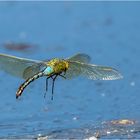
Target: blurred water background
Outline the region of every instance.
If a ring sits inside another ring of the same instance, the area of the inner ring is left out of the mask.
[[[73,55],[77,53],[86,53],[92,57],[92,63],[102,65],[112,66],[119,70],[123,75],[125,79],[114,81],[93,81],[81,77],[70,80],[64,80],[60,78],[56,81],[54,100],[51,102],[51,91],[50,87],[45,99],[44,100],[45,84],[45,78],[41,78],[30,85],[24,92],[23,96],[18,100],[15,99],[15,94],[17,89],[23,80],[0,71],[0,91],[1,95],[0,102],[0,138],[36,138],[39,136],[45,136],[49,135],[52,138],[84,138],[93,136],[96,130],[101,131],[101,138],[129,138],[140,138],[139,133],[139,123],[125,128],[119,132],[120,128],[116,128],[119,133],[110,135],[103,131],[107,130],[110,131],[115,128],[109,125],[105,125],[101,122],[109,122],[110,120],[123,119],[131,119],[139,122],[140,114],[140,89],[139,85],[140,79],[140,74],[139,70],[140,66],[140,2],[82,2],[26,2],[9,1],[5,2],[0,2],[0,53],[4,53],[21,57],[42,60],[48,59],[56,57],[65,58]]]

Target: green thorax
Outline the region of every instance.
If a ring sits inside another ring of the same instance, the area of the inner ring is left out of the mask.
[[[57,74],[58,72],[58,74],[67,70],[69,65],[67,61],[65,60],[60,59],[56,58],[54,59],[53,59],[48,62],[47,61],[47,66],[51,67],[53,71],[54,74]]]

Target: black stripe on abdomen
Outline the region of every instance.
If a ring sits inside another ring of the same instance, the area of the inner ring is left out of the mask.
[[[16,99],[20,96],[21,96],[25,88],[32,82],[40,77],[44,76],[43,72],[40,72],[38,73],[33,76],[29,78],[22,84],[20,86],[18,89],[18,91],[16,93]]]

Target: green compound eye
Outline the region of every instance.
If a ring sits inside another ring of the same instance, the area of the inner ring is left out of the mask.
[[[53,69],[52,68],[48,66],[44,71],[44,74],[49,74],[53,72]]]

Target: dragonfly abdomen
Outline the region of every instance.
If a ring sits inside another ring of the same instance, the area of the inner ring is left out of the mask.
[[[17,99],[20,95],[21,97],[21,95],[26,87],[32,82],[40,77],[44,76],[44,73],[42,72],[40,72],[38,73],[33,76],[29,78],[22,84],[21,85],[18,89],[18,91],[16,93],[16,97]]]

